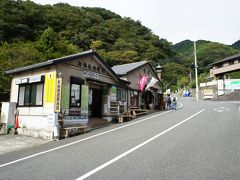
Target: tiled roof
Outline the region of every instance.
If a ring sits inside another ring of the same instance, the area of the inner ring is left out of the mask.
[[[240,58],[240,54],[236,54],[238,55],[234,55],[223,59],[213,63],[209,64],[209,66],[211,66],[217,64],[222,63],[226,61],[235,59]]]
[[[70,60],[72,59],[81,57],[86,56],[92,55],[96,56],[99,61],[106,67],[116,80],[117,80],[126,84],[129,84],[130,82],[121,78],[113,71],[109,65],[104,62],[104,61],[98,54],[95,50],[88,50],[90,51],[86,51],[79,53],[67,56],[54,59],[50,60],[40,63],[27,66],[14,69],[6,71],[5,72],[6,75],[17,73],[26,71],[36,69],[38,68],[47,66],[59,63]]]
[[[86,51],[79,53],[63,57],[50,60],[40,63],[27,66],[14,69],[5,71],[5,74],[12,74],[25,71],[30,70],[31,70],[41,67],[47,66],[60,62],[67,60],[73,59],[76,58],[87,55],[93,54],[96,52],[92,50],[88,50],[90,51]]]
[[[119,65],[113,66],[112,69],[116,74],[121,75],[127,74],[129,72],[149,62],[147,61],[141,61],[139,62],[131,63]]]

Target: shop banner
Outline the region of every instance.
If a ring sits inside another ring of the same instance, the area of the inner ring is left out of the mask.
[[[89,91],[89,87],[85,85],[82,85],[81,90],[81,115],[88,115],[88,105]]]
[[[151,87],[155,85],[158,81],[158,80],[153,77],[152,78],[148,84],[145,90],[146,91]]]
[[[225,82],[225,89],[228,90],[237,90],[238,89],[239,91],[240,87],[240,79],[233,79],[229,80],[231,79],[226,79]]]
[[[139,82],[139,90],[140,88],[141,92],[144,92],[144,89],[147,83],[147,81],[148,77],[146,76],[141,76]]]
[[[64,83],[62,83],[62,93],[61,104],[61,108],[65,109],[69,109],[70,95],[70,86],[68,84]]]
[[[55,112],[60,112],[60,111],[61,105],[60,107],[61,101],[61,92],[62,82],[62,78],[57,78],[56,83],[56,90],[55,105]]]
[[[79,125],[79,124],[83,125],[87,125],[88,121],[88,115],[82,115],[84,116],[80,115],[82,116],[64,116],[64,126],[71,125]]]
[[[218,94],[218,96],[220,96],[224,94],[224,85],[223,80],[217,80]]]
[[[49,103],[54,104],[55,96],[55,88],[56,76],[56,72],[49,72],[51,73],[46,73],[45,78],[45,90],[44,101],[45,103]]]

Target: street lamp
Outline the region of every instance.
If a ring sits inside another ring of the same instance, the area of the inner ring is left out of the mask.
[[[158,78],[161,80],[161,75],[163,67],[161,66],[160,66],[159,62],[158,64],[155,68],[155,69],[157,73]]]

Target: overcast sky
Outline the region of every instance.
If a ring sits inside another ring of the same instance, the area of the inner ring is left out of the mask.
[[[105,8],[114,12],[124,17],[131,17],[132,19],[141,21],[143,25],[150,29],[161,38],[166,39],[174,44],[187,39],[193,40],[195,41],[201,39],[219,42],[225,44],[231,44],[240,39],[240,0],[32,0],[35,2],[41,4],[55,4],[59,2],[67,3],[74,6],[97,7]]]

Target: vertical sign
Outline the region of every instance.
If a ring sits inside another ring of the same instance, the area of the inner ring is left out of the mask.
[[[56,76],[56,72],[49,72],[51,73],[46,73],[45,78],[45,94],[44,99],[45,103],[49,103],[53,104],[55,99],[55,86]]]
[[[70,108],[69,107],[70,98],[69,100],[70,97],[70,86],[66,83],[63,82],[62,85],[62,91],[61,106],[62,108],[66,109]]]
[[[62,82],[62,78],[57,78],[56,81],[56,90],[55,105],[55,112],[60,112],[60,109],[61,105],[60,107],[61,101],[61,92]]]
[[[217,80],[218,94],[218,96],[220,96],[224,94],[224,84],[222,78],[221,80]]]
[[[148,77],[143,75],[143,76],[140,77],[139,84],[139,89],[142,91],[140,92],[144,92],[145,87],[147,83]]]
[[[81,90],[81,115],[88,115],[88,105],[89,91],[88,86],[84,85],[82,85]]]

